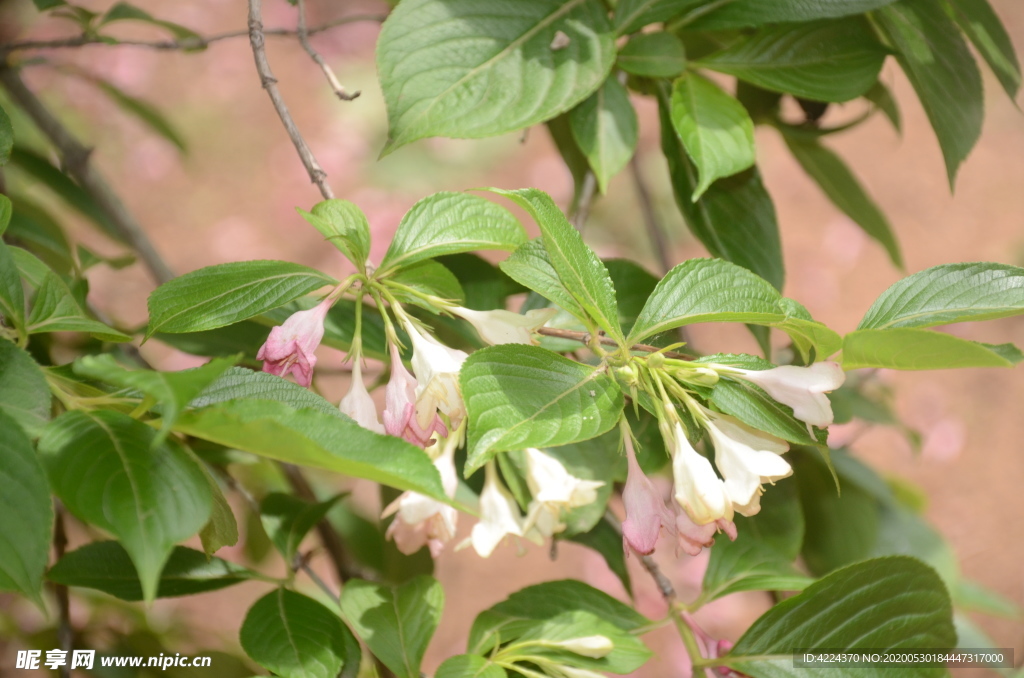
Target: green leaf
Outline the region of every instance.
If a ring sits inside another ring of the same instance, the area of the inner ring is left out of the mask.
[[[621,343],[624,338],[618,322],[615,290],[605,266],[592,250],[584,243],[580,234],[568,221],[549,195],[537,189],[521,189],[513,191],[492,188],[488,189],[512,200],[528,212],[539,226],[550,263],[565,288],[601,329]]]
[[[469,452],[466,467],[466,476],[480,468],[499,451],[555,446],[589,439],[608,431],[615,425],[624,405],[622,393],[605,369],[578,363],[539,347],[515,345],[499,345],[474,352],[464,364],[460,375],[461,387],[469,417]]]
[[[1018,620],[1024,615],[1021,608],[1012,601],[976,582],[961,578],[952,592],[954,601],[958,608],[1011,619]]]
[[[371,432],[338,413],[328,414],[312,409],[296,409],[275,400],[244,399],[226,401],[183,413],[175,426],[175,430],[206,440],[281,461],[368,479],[403,490],[410,490],[450,503],[441,486],[439,477],[428,456],[419,449],[400,439]]]
[[[156,333],[152,337],[187,354],[206,357],[225,357],[240,354],[253,361],[260,348],[267,338],[269,328],[261,323],[250,320],[211,330],[178,334]]]
[[[782,330],[788,334],[806,362],[810,362],[810,349],[814,349],[818,360],[826,359],[842,348],[842,339],[837,333],[821,323],[813,320],[806,308],[794,300],[784,297],[779,300],[781,306],[787,315],[785,320],[772,326]]]
[[[186,151],[186,142],[164,115],[154,106],[146,101],[130,95],[112,84],[106,81],[91,77],[85,77],[102,91],[125,112],[133,116],[154,132],[171,143],[181,151]]]
[[[312,409],[335,418],[342,418],[338,408],[318,394],[311,391],[292,382],[270,374],[239,367],[231,367],[188,404],[195,409],[245,398],[275,401],[294,409]]]
[[[159,372],[151,370],[129,370],[119,364],[111,354],[84,356],[75,361],[74,368],[75,373],[123,388],[137,389],[161,405],[161,432],[153,441],[158,445],[171,430],[178,416],[193,399],[216,380],[235,363],[238,357],[227,359],[215,359],[200,367],[176,372]]]
[[[614,21],[617,33],[621,35],[634,32],[649,24],[667,21],[678,16],[691,7],[701,4],[704,0],[622,0],[616,5]]]
[[[148,303],[150,318],[145,337],[149,339],[155,332],[180,333],[214,329],[253,317],[287,303],[327,285],[337,285],[336,280],[316,270],[294,263],[262,260],[226,263],[193,271],[161,285],[149,296]]]
[[[13,419],[27,432],[34,437],[38,436],[50,418],[52,397],[45,377],[39,366],[25,350],[8,341],[0,340],[0,412]]]
[[[506,309],[506,301],[509,296],[526,291],[524,287],[518,284],[496,267],[477,255],[464,253],[439,257],[436,261],[454,274],[465,295],[464,305],[469,309],[482,310]]]
[[[573,179],[574,189],[570,212],[577,211],[584,196],[584,190],[587,177],[590,170],[589,162],[577,144],[573,135],[568,112],[546,121],[546,125],[554,143]]]
[[[939,3],[928,0],[903,0],[878,11],[873,18],[896,52],[900,64],[914,88],[937,135],[945,161],[951,188],[960,165],[972,149],[980,135],[984,111],[981,75],[974,60],[957,27]]]
[[[400,269],[388,276],[387,280],[404,286],[421,293],[435,296],[461,304],[465,299],[463,290],[457,278],[442,264],[434,260],[426,260]],[[399,288],[393,288],[393,292],[400,301],[418,305],[432,312],[436,312],[436,308],[415,295]]]
[[[421,664],[426,648],[438,625],[444,604],[444,589],[435,579],[425,575],[421,575],[397,587],[389,587],[361,580],[352,580],[346,583],[341,595],[341,608],[345,617],[372,652],[399,678],[419,678]]]
[[[33,3],[38,11],[45,11],[50,9],[68,5],[64,0],[33,0]]]
[[[759,388],[749,382],[723,378],[715,386],[711,393],[711,400],[724,412],[757,429],[796,444],[815,445],[819,442],[809,434],[806,424],[793,416],[792,409],[775,401]]]
[[[283,678],[335,678],[349,659],[347,649],[352,645],[351,634],[336,614],[315,600],[295,592],[284,589],[278,589],[259,599],[249,610],[240,630],[240,639],[243,649],[253,660]]]
[[[403,218],[388,250],[378,269],[377,277],[383,277],[395,269],[438,256],[478,250],[502,250],[511,251],[527,240],[520,224],[508,210],[481,197],[463,193],[439,192],[417,202]]]
[[[304,537],[323,519],[339,499],[340,495],[326,501],[314,504],[288,494],[278,493],[270,493],[260,503],[261,520],[268,536],[290,566]]]
[[[596,92],[572,110],[569,115],[572,133],[580,149],[584,154],[597,179],[600,192],[606,193],[610,179],[623,169],[635,152],[639,133],[637,116],[625,87],[614,76],[608,78]]]
[[[564,285],[553,267],[542,238],[535,238],[517,248],[510,257],[500,263],[500,269],[515,281],[532,290],[568,312],[585,324],[589,322],[589,315]]]
[[[14,143],[14,131],[9,117],[2,107],[0,107],[0,166],[4,165],[9,161]],[[2,229],[0,229],[0,234],[2,234]]]
[[[432,136],[479,138],[498,135],[534,125],[570,109],[597,89],[611,70],[614,60],[614,36],[601,0],[521,0],[515,3],[482,5],[475,0],[406,0],[392,11],[383,27],[377,45],[377,64],[389,115],[390,137],[385,153],[417,139]],[[559,33],[569,40],[560,46]]]
[[[711,555],[703,580],[700,603],[709,602],[729,594],[742,591],[800,591],[812,583],[813,579],[799,572],[791,561],[745,531],[739,525],[737,541],[730,541],[721,535],[711,549]]]
[[[875,301],[858,326],[858,330],[921,327],[929,327],[961,322],[995,319],[1024,313],[1024,268],[994,263],[981,262],[939,265],[914,274],[899,281],[890,287]]]
[[[503,668],[492,663],[486,658],[479,655],[464,654],[450,657],[439,666],[433,678],[507,678],[507,673]]]
[[[671,116],[673,126],[698,171],[700,181],[690,200],[696,202],[716,179],[733,175],[754,165],[756,160],[752,120],[743,106],[713,83],[696,74],[685,74],[674,82],[671,101]]]
[[[672,124],[667,98],[659,97],[662,150],[666,157],[676,202],[690,230],[707,249],[712,256],[720,257],[755,272],[778,289],[782,288],[785,274],[774,207],[756,168],[712,184],[695,203],[691,200],[698,187],[697,170],[689,159]]]
[[[68,553],[49,570],[46,579],[58,584],[99,590],[123,600],[138,601],[143,600],[143,589],[130,555],[121,544],[115,541],[102,541],[88,544]],[[244,567],[193,549],[178,546],[173,549],[160,575],[156,597],[161,598],[185,596],[222,589],[260,576]]]
[[[613,259],[604,261],[616,291],[619,322],[624,331],[630,331],[634,325],[648,299],[657,285],[659,279],[642,267],[634,262],[622,259]]]
[[[839,209],[856,223],[871,237],[884,246],[895,266],[902,268],[903,262],[899,247],[889,221],[839,156],[816,141],[798,139],[790,135],[784,135],[788,148],[804,170],[821,188],[826,195]]]
[[[175,543],[192,536],[207,523],[211,510],[211,497],[208,483],[200,467],[180,446],[168,444],[152,447],[155,431],[144,424],[114,411],[102,410],[89,413],[78,411],[65,412],[47,427],[39,443],[39,451],[54,490],[70,511],[80,519],[110,532],[121,541],[138,570],[145,599],[149,602],[155,597],[161,572]]]
[[[6,235],[9,241],[24,247],[42,259],[57,273],[63,275],[71,275],[76,267],[73,253],[63,229],[50,214],[35,203],[20,196],[12,197],[13,211]],[[0,224],[4,220],[0,216]]]
[[[898,556],[875,559],[849,566],[811,585],[800,594],[775,605],[752,625],[720,663],[755,678],[771,678],[797,676],[808,673],[807,669],[795,668],[793,652],[799,649],[827,648],[836,652],[867,650],[880,653],[910,649],[914,651],[949,650],[955,643],[951,603],[943,583],[931,568],[912,558]],[[894,666],[872,669],[871,674],[880,678],[943,676],[947,669]],[[813,675],[823,678],[840,678],[863,675],[863,668],[832,667],[812,669]]]
[[[869,92],[864,93],[864,98],[869,101],[887,117],[894,128],[898,133],[902,132],[902,118],[899,106],[892,93],[887,86],[878,80]]]
[[[348,200],[329,199],[316,204],[310,213],[297,208],[298,213],[318,230],[327,240],[362,271],[369,255],[371,240],[369,225],[365,215],[360,208]]]
[[[46,475],[29,438],[14,419],[0,409],[0,511],[6,518],[0,522],[0,590],[19,592],[43,607],[41,592],[43,574],[46,568],[52,535],[53,511]],[[7,374],[5,368],[0,374]]]
[[[766,89],[795,95],[818,101],[835,102],[847,101],[865,93],[875,84],[887,51],[877,40],[868,22],[863,18],[846,19],[770,27],[762,29],[747,38],[742,38],[724,49],[701,59],[699,66],[732,75]]]
[[[67,285],[51,270],[44,277],[36,295],[27,323],[26,330],[28,334],[33,334],[66,331],[86,332],[104,341],[123,342],[130,341],[131,337],[87,316],[81,308]]]
[[[974,367],[1012,367],[1024,359],[1019,349],[1012,344],[994,345],[971,341],[940,332],[909,328],[857,330],[844,336],[842,362],[844,371],[869,367],[905,370],[927,370]]]
[[[569,536],[568,540],[587,546],[600,554],[612,572],[621,582],[627,594],[632,595],[631,578],[626,564],[625,553],[621,534],[605,520],[600,520],[593,528],[586,532],[579,533]]]
[[[774,23],[795,22],[803,22],[859,14],[890,4],[894,0],[773,0],[769,3],[762,0],[735,0],[723,4],[722,7],[693,22],[688,28],[700,30],[718,30],[751,27]]]
[[[1013,45],[1005,27],[987,0],[946,0],[955,20],[993,71],[1011,100],[1015,99],[1021,85],[1021,71]]]
[[[657,78],[672,78],[682,74],[686,67],[686,59],[684,45],[677,36],[666,32],[657,32],[634,35],[624,47],[619,51],[617,65],[626,72],[637,76]]]
[[[7,325],[18,331],[19,335],[24,336],[25,330],[25,294],[20,275],[10,248],[4,242],[0,240],[0,316],[5,320]],[[9,210],[10,203],[5,196],[0,195],[0,213],[5,207]]]
[[[0,195],[3,198],[0,201],[0,236],[4,235],[7,228],[12,217],[12,204],[10,198],[5,195]]]
[[[168,31],[178,40],[201,40],[201,36],[190,29],[175,23],[155,18],[145,11],[125,2],[118,2],[103,15],[99,25],[103,26],[116,21],[133,20],[148,23],[163,28]]]
[[[231,507],[227,501],[221,488],[214,478],[207,471],[206,475],[211,490],[212,502],[211,515],[209,521],[202,529],[199,534],[204,551],[208,556],[225,546],[233,546],[238,543],[239,535],[237,523]]]

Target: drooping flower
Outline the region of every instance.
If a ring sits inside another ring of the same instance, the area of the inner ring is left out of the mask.
[[[478,311],[462,307],[449,308],[450,312],[470,322],[485,342],[492,345],[517,343],[522,344],[535,344],[533,333],[557,314],[557,309],[550,308],[530,310],[524,315],[505,310]]]
[[[448,437],[447,429],[435,411],[433,418],[426,428],[421,428],[415,415],[415,397],[417,382],[411,373],[405,368],[398,347],[392,343],[390,347],[391,359],[391,376],[385,390],[385,408],[383,414],[384,430],[390,435],[401,437],[411,443],[420,447],[426,447],[435,433],[440,437]]]
[[[407,322],[405,328],[411,339],[413,346],[412,367],[417,379],[416,394],[416,418],[421,428],[427,429],[438,411],[444,413],[454,428],[465,416],[465,408],[459,388],[458,378],[462,363],[469,357],[465,352],[444,346],[432,338],[422,334],[411,323]]]
[[[810,425],[825,427],[832,424],[834,417],[830,402],[826,394],[838,388],[844,383],[845,374],[837,362],[827,361],[804,367],[787,365],[761,371],[733,368],[742,378],[759,386],[777,401],[791,407],[796,418]]]
[[[603,481],[584,480],[574,476],[555,458],[535,448],[529,448],[525,451],[527,466],[526,479],[533,498],[529,505],[523,533],[527,535],[532,528],[545,538],[566,530],[566,525],[562,520],[563,514],[569,510],[595,502],[597,498],[597,489],[604,485]]]
[[[352,381],[349,391],[342,399],[339,405],[339,410],[351,418],[364,428],[377,433],[385,434],[385,428],[378,419],[375,405],[363,382],[359,361],[357,360],[353,366]]]
[[[725,518],[720,518],[704,525],[698,525],[693,522],[684,510],[680,510],[676,516],[674,532],[677,538],[677,544],[680,549],[689,555],[694,556],[698,555],[703,548],[712,546],[717,532],[724,532],[733,542],[737,537],[737,530],[734,522]]]
[[[393,539],[398,549],[406,555],[411,555],[427,544],[433,557],[438,558],[446,543],[455,537],[458,513],[454,508],[439,501],[414,492],[406,491],[384,510],[381,518],[396,515],[386,532],[386,537]],[[438,455],[433,462],[440,475],[442,486],[446,495],[453,498],[458,484],[453,455],[458,445],[459,433],[444,440],[437,440],[434,445],[426,450],[429,454],[433,452]]]
[[[474,526],[468,541],[479,555],[485,558],[489,557],[500,543],[510,536],[523,537],[523,519],[516,501],[499,480],[495,464],[492,460],[485,466],[485,482],[480,497],[480,521]],[[539,538],[534,538],[539,543]]]
[[[787,477],[792,474],[792,468],[781,455],[789,449],[788,442],[752,428],[729,416],[708,412],[709,418],[705,424],[715,448],[715,462],[724,479],[725,491],[736,512],[746,516],[755,515],[760,509],[760,496],[763,490],[762,485]]]
[[[727,494],[725,484],[717,475],[709,460],[700,454],[690,445],[682,425],[676,422],[670,441],[666,441],[672,452],[675,500],[696,526],[714,525],[719,520],[731,521],[733,516],[733,506]]]
[[[283,324],[272,329],[266,341],[257,353],[257,359],[264,361],[263,371],[283,377],[290,373],[294,374],[297,382],[306,388],[310,386],[316,359],[314,352],[321,342],[324,332],[324,320],[333,302],[331,298],[326,298],[316,306],[310,309],[292,314]]]
[[[647,555],[653,552],[662,528],[674,532],[675,517],[667,506],[663,497],[654,484],[644,473],[637,461],[632,441],[627,434],[625,441],[627,456],[627,478],[622,495],[626,517],[622,524],[623,537],[625,544],[641,555]]]

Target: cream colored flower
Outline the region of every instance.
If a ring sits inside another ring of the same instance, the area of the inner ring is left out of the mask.
[[[339,405],[339,410],[351,418],[362,427],[374,432],[381,434],[385,433],[385,429],[378,419],[375,405],[363,382],[360,363],[356,361],[353,367],[352,380],[349,392],[344,396]]]
[[[535,344],[533,333],[547,322],[557,313],[557,309],[550,308],[530,310],[524,315],[505,310],[478,311],[461,307],[456,307],[448,310],[471,323],[485,343],[493,345],[506,344]]]
[[[709,412],[709,419],[705,424],[715,448],[715,462],[724,479],[726,493],[736,512],[746,516],[755,515],[760,509],[760,498],[763,483],[773,483],[792,474],[792,467],[780,456],[789,449],[788,442],[752,428],[729,416]]]
[[[792,366],[783,366],[761,371],[732,368],[742,378],[759,386],[775,400],[792,408],[796,418],[810,425],[826,427],[832,424],[834,417],[830,402],[826,394],[838,388],[844,383],[845,374],[838,363],[827,361],[816,363],[808,367]]]
[[[721,519],[728,521],[732,520],[733,514],[732,504],[727,493],[725,484],[717,475],[709,460],[697,452],[688,442],[685,431],[680,423],[676,422],[671,441],[666,441],[672,452],[675,500],[697,526],[712,524]]]
[[[458,382],[459,372],[463,363],[469,357],[465,352],[444,346],[432,338],[422,334],[410,323],[406,323],[405,328],[411,339],[413,346],[412,368],[417,380],[416,393],[416,419],[421,429],[428,429],[438,410],[448,416],[451,427],[456,428],[466,413]]]
[[[406,491],[384,510],[381,518],[396,515],[386,533],[386,537],[391,538],[402,553],[410,555],[426,544],[429,548],[432,556],[436,558],[441,552],[445,544],[455,536],[458,514],[454,508],[435,499],[417,493]],[[460,437],[457,433],[443,441],[439,440],[425,451],[438,454],[433,463],[440,475],[443,489],[447,497],[454,498],[458,483],[454,460],[454,455]]]
[[[574,508],[591,504],[597,500],[597,489],[605,484],[601,481],[584,480],[574,476],[555,458],[535,448],[529,448],[525,451],[527,466],[526,480],[533,497],[529,507],[524,527],[524,534],[528,534],[531,529],[537,530],[544,538],[565,530],[566,526],[562,521],[564,513]]]
[[[469,541],[478,555],[485,558],[489,557],[500,543],[510,536],[523,537],[523,519],[516,501],[499,480],[495,464],[492,460],[485,466],[485,482],[480,497],[480,521],[474,526]]]

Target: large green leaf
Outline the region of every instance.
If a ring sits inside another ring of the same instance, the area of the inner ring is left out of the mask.
[[[621,342],[623,337],[618,321],[615,290],[605,266],[593,251],[584,243],[580,234],[569,222],[547,193],[533,188],[512,191],[489,189],[512,200],[529,212],[540,228],[550,263],[564,286],[576,301],[607,334]]]
[[[25,294],[20,275],[11,250],[4,241],[0,241],[0,315],[8,325],[21,333],[25,331]],[[0,195],[0,213],[11,204],[5,196]]]
[[[869,367],[903,370],[926,370],[975,367],[1011,367],[1024,360],[1021,351],[1012,344],[994,345],[971,341],[940,332],[913,328],[857,330],[844,336],[842,362],[845,371]]]
[[[65,331],[86,332],[106,341],[122,342],[129,341],[130,337],[98,321],[88,317],[79,305],[70,289],[54,272],[50,271],[45,274],[36,295],[27,322],[26,331],[31,334]]]
[[[615,28],[619,34],[633,33],[648,24],[666,21],[680,15],[688,9],[696,5],[700,5],[705,0],[620,0],[616,6],[614,20]]]
[[[464,364],[460,378],[469,418],[469,455],[466,465],[467,476],[500,451],[563,445],[596,437],[614,426],[624,406],[622,394],[605,369],[578,363],[543,348],[517,345],[500,345],[474,352]]]
[[[508,296],[527,291],[496,267],[479,256],[474,254],[463,253],[441,257],[437,261],[455,276],[465,296],[465,307],[476,310],[485,310],[506,309]]]
[[[209,519],[212,501],[208,482],[199,466],[181,447],[169,444],[153,447],[154,431],[144,424],[116,411],[103,410],[95,412],[69,411],[54,420],[46,429],[39,443],[39,451],[54,491],[71,511],[82,520],[112,533],[121,541],[138,570],[145,599],[149,602],[155,597],[161,572],[175,543],[190,537],[200,530]]]
[[[675,81],[672,92],[671,113],[673,126],[697,169],[700,181],[691,198],[695,202],[716,179],[733,175],[754,165],[756,159],[752,121],[743,105],[711,82],[696,74],[686,74]]]
[[[561,281],[552,265],[542,238],[534,238],[516,249],[511,256],[499,264],[501,270],[514,280],[537,293],[571,314],[585,324],[589,322],[588,314]]]
[[[120,365],[111,354],[84,356],[74,363],[74,373],[125,388],[137,389],[160,404],[162,419],[161,434],[153,441],[158,444],[170,431],[179,414],[195,397],[233,365],[235,359],[215,359],[198,368],[176,372],[159,372],[151,370],[130,370]]]
[[[283,678],[336,678],[343,667],[350,659],[350,647],[355,644],[350,632],[335,613],[320,603],[304,595],[284,589],[278,589],[259,599],[249,610],[240,630],[241,645],[248,655],[257,662]]]
[[[887,52],[876,38],[868,22],[864,18],[847,19],[779,26],[766,28],[700,60],[700,66],[732,75],[766,89],[796,95],[818,101],[846,101],[866,93],[875,83]]]
[[[260,502],[260,518],[267,534],[287,563],[291,564],[303,539],[326,515],[336,503],[340,495],[323,502],[311,503],[289,494],[281,493],[270,493]]]
[[[1021,84],[1021,71],[1013,45],[1005,27],[987,0],[946,0],[956,21],[991,68],[1011,99],[1015,99]]]
[[[875,202],[867,193],[845,163],[838,155],[815,140],[798,139],[791,135],[785,135],[787,146],[807,174],[818,184],[829,199],[869,235],[883,246],[896,266],[902,268],[903,262],[898,243],[887,218]]]
[[[331,199],[316,204],[310,212],[299,209],[299,213],[324,236],[324,238],[340,251],[362,271],[365,267],[370,248],[370,228],[364,213],[355,204],[345,200]]]
[[[980,135],[984,111],[981,75],[976,64],[956,25],[945,12],[940,3],[929,0],[902,0],[878,11],[875,20],[896,52],[901,66],[914,87],[938,138],[945,160],[949,182],[952,187],[960,165],[972,149]]]
[[[704,577],[700,602],[708,602],[729,594],[742,591],[799,591],[811,584],[813,579],[799,572],[792,562],[741,529],[736,541],[730,541],[724,536],[716,539]]]
[[[840,665],[807,669],[794,666],[794,652],[799,649],[827,649],[834,652],[855,652],[869,649],[873,652],[947,650],[954,646],[956,639],[949,596],[941,580],[932,569],[913,558],[895,556],[864,561],[835,572],[807,588],[803,592],[776,605],[758,619],[739,640],[727,656],[716,662],[755,678],[788,678],[812,673],[819,678],[844,678],[864,675],[864,669]],[[930,668],[901,665],[877,665],[870,674],[879,678],[928,678],[946,675],[945,667]]]
[[[397,587],[390,587],[361,580],[350,580],[342,591],[341,606],[344,616],[373,653],[399,678],[419,678],[421,664],[426,648],[438,625],[444,604],[444,588],[430,576],[421,575]]]
[[[11,242],[15,242],[29,250],[46,262],[49,267],[62,276],[70,276],[76,267],[74,255],[64,230],[51,214],[35,202],[18,195],[11,199],[13,204],[13,212],[8,230],[6,235]],[[4,220],[0,216],[0,224]]]
[[[513,3],[481,3],[476,0],[406,0],[394,9],[384,24],[377,46],[377,64],[389,114],[390,137],[386,151],[430,135],[480,139],[528,127],[565,112],[594,92],[607,76],[614,62],[614,35],[601,0],[519,0]]]
[[[50,419],[52,397],[46,379],[38,365],[27,352],[11,342],[0,339],[0,411],[13,419],[26,431],[35,438]]]
[[[620,49],[617,61],[617,65],[628,73],[645,77],[668,78],[679,76],[686,69],[686,61],[684,44],[676,35],[661,31],[653,33],[639,34],[631,38],[627,44]]]
[[[47,564],[53,526],[53,510],[45,472],[28,437],[12,417],[0,410],[0,512],[5,517],[0,523],[0,590],[19,592],[42,605],[41,590],[43,573]]]
[[[276,400],[239,399],[221,402],[183,413],[175,425],[175,430],[206,440],[281,461],[373,480],[403,490],[410,490],[444,501],[449,501],[441,486],[439,477],[428,456],[419,449],[398,438],[372,433],[345,417],[311,409],[295,409]]]
[[[859,14],[892,3],[894,0],[770,0],[735,0],[721,4],[720,8],[695,21],[690,27],[702,30],[715,30],[751,27],[767,24],[789,22],[803,22]]]
[[[102,541],[88,544],[68,553],[48,571],[47,579],[58,584],[99,590],[124,600],[138,601],[143,599],[142,585],[131,558],[123,546],[115,541]],[[185,596],[222,589],[261,576],[241,566],[193,549],[178,546],[174,548],[160,575],[156,598]]]
[[[378,269],[381,276],[394,269],[438,256],[477,250],[513,250],[527,240],[520,224],[508,210],[479,196],[453,192],[440,192],[418,201],[403,218],[388,250]]]
[[[150,318],[146,333],[147,339],[157,332],[172,333],[192,332],[217,328],[250,318],[280,306],[327,285],[337,284],[336,280],[316,270],[294,263],[264,260],[227,263],[204,268],[185,274],[158,287],[149,297],[148,304]]]
[[[614,76],[608,78],[596,92],[569,113],[572,132],[579,148],[587,158],[590,166],[595,175],[601,192],[606,193],[610,179],[623,169],[635,152],[639,133],[637,116],[625,87]]]
[[[691,199],[699,185],[696,166],[690,161],[673,125],[667,98],[659,97],[662,152],[666,155],[675,200],[689,229],[711,254],[749,269],[781,290],[784,280],[784,267],[774,206],[756,168],[712,184],[696,202]]]
[[[216,404],[244,398],[275,401],[295,409],[312,409],[335,418],[343,418],[337,407],[318,394],[285,379],[263,372],[259,372],[240,367],[232,367],[220,376],[197,397],[190,402],[191,408],[203,408]]]
[[[994,263],[980,262],[939,265],[914,274],[895,283],[878,297],[859,324],[857,329],[876,329],[926,327],[962,322],[994,319],[1024,313],[1024,268]]]
[[[814,445],[819,442],[808,433],[807,425],[793,416],[792,409],[775,401],[759,388],[747,381],[722,378],[711,391],[711,400],[724,412],[757,429],[796,444]]]

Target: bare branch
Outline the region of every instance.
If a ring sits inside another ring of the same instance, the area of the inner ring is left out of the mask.
[[[594,337],[589,332],[547,327],[541,327],[536,330],[538,334],[569,340],[578,341],[584,344],[589,344]],[[664,351],[656,346],[638,343],[631,346],[629,350],[653,353],[660,352],[666,357],[684,360],[693,360],[696,356],[686,354],[673,351]],[[618,346],[617,342],[612,338],[602,334],[595,338],[603,345]]]
[[[314,49],[309,41],[309,32],[306,27],[305,0],[297,0],[298,16],[298,38],[303,48],[307,53],[320,68],[327,79],[330,86],[338,98],[344,101],[351,101],[359,97],[362,92],[358,91],[348,94],[338,80],[331,68],[320,54]]]
[[[59,619],[57,633],[60,648],[70,655],[73,649],[74,635],[70,619],[70,603],[68,586],[61,584],[56,584],[54,589],[58,604]],[[66,534],[64,515],[65,511],[63,506],[59,500],[54,501],[55,518],[53,538],[53,543],[55,555],[58,562],[64,556],[68,542]],[[69,664],[65,663],[60,669],[60,678],[70,678],[70,671]]]
[[[324,199],[334,199],[333,192],[326,182],[326,173],[319,164],[298,129],[281,95],[270,67],[266,53],[261,11],[262,0],[248,0],[248,16],[249,36],[258,74],[262,85],[268,94],[309,175],[310,179],[318,188]]]
[[[173,273],[159,255],[143,229],[97,169],[90,162],[91,150],[80,143],[28,88],[14,68],[0,63],[0,80],[11,96],[52,143],[62,158],[64,168],[91,197],[122,238],[136,251],[154,279],[161,284],[175,277]]]

